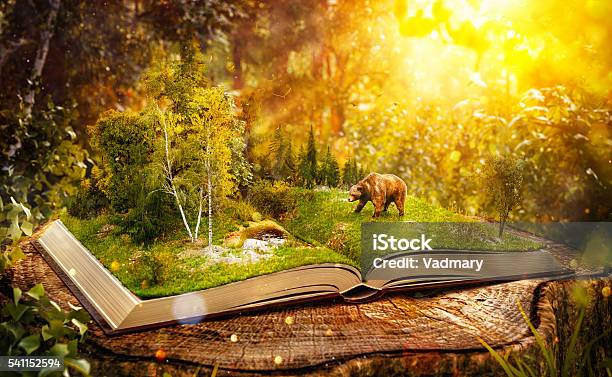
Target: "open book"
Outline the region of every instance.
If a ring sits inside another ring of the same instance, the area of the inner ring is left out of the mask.
[[[80,301],[107,333],[118,333],[173,323],[192,323],[211,316],[245,311],[267,306],[327,298],[340,297],[349,302],[358,302],[372,299],[389,290],[421,289],[435,286],[473,283],[485,281],[566,275],[572,273],[547,251],[541,250],[520,252],[520,269],[511,253],[480,251],[462,251],[460,255],[451,250],[437,250],[422,252],[409,251],[392,254],[376,259],[369,270],[362,274],[357,268],[347,265],[327,263],[305,266],[261,276],[200,291],[165,297],[143,300],[132,293],[95,258],[69,231],[60,220],[49,223],[33,242],[35,246]],[[416,261],[418,268],[410,268],[410,260]]]

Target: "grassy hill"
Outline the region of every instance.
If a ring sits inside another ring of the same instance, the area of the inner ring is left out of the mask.
[[[532,250],[541,246],[537,243],[506,232],[502,240],[497,239],[497,229],[495,224],[482,223],[475,220],[429,203],[419,198],[407,196],[405,206],[405,215],[400,218],[394,204],[377,219],[372,218],[374,208],[370,202],[360,213],[353,213],[356,203],[348,202],[346,192],[334,189],[327,191],[314,192],[310,190],[295,188],[297,204],[294,214],[283,221],[284,227],[295,236],[314,245],[324,245],[356,261],[360,259],[360,250],[361,224],[367,222],[404,222],[429,223],[424,228],[429,232],[434,232],[438,235],[433,241],[432,246],[452,249],[513,251]],[[439,223],[467,223],[475,223],[467,229],[473,234],[457,234],[454,229]]]
[[[122,215],[102,215],[90,220],[79,219],[62,212],[60,218],[72,233],[129,289],[142,298],[158,297],[200,290],[300,266],[327,262],[349,264],[359,268],[360,228],[362,223],[372,221],[373,208],[370,204],[359,214],[352,212],[356,204],[347,202],[347,193],[339,190],[316,191],[292,187],[290,194],[295,203],[295,208],[278,219],[270,219],[262,221],[246,221],[244,212],[255,211],[248,203],[230,203],[228,208],[216,217],[214,244],[227,244],[227,249],[221,255],[226,258],[242,254],[240,239],[260,228],[278,223],[288,231],[289,235],[285,245],[271,251],[267,258],[245,263],[232,263],[220,262],[202,253],[205,242],[192,243],[185,239],[184,229],[178,227],[168,236],[148,246],[134,244],[121,227]],[[376,221],[449,222],[475,221],[414,197],[407,197],[405,216],[399,219],[394,205]],[[480,244],[464,237],[453,240],[458,248],[484,248],[522,250],[537,247],[533,242],[509,235],[502,243],[490,245]],[[230,237],[238,238],[239,242],[231,245],[227,242]],[[490,235],[495,233],[495,227],[488,226]],[[444,240],[453,239],[452,234]]]

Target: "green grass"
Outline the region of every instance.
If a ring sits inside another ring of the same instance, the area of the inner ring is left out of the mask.
[[[363,222],[371,222],[373,209],[370,203],[359,215],[352,212],[357,203],[348,203],[346,192],[338,190],[316,192],[295,187],[291,192],[297,200],[297,208],[284,218],[282,224],[290,234],[287,245],[273,251],[273,257],[255,262],[242,264],[214,263],[201,253],[204,243],[193,244],[187,241],[185,231],[179,226],[165,237],[146,247],[134,244],[118,225],[106,232],[101,232],[106,224],[120,224],[123,217],[105,215],[89,220],[81,220],[62,213],[60,218],[72,233],[129,289],[140,297],[150,298],[177,294],[210,288],[258,276],[301,266],[326,262],[348,264],[359,267],[360,255],[360,227]],[[403,221],[440,223],[475,221],[468,218],[414,197],[407,197],[405,216],[400,219],[393,205],[376,222]],[[250,224],[251,228],[243,229],[240,233],[241,238],[258,233],[262,227],[270,227],[271,221],[255,223],[248,221],[252,208],[248,203],[240,202],[229,205],[214,223],[214,244],[221,244],[227,234]],[[539,244],[514,236],[506,236],[500,244],[485,245],[477,238],[440,231],[440,239],[447,244],[452,242],[458,248],[468,248],[506,250],[521,250],[537,248]],[[494,234],[497,229],[492,226],[483,224],[489,233]],[[241,249],[230,249],[229,253],[238,253]],[[207,230],[205,219],[201,229]]]
[[[335,189],[322,192],[314,192],[305,189],[294,188],[298,203],[295,213],[282,222],[286,229],[296,237],[315,245],[326,245],[356,261],[360,259],[361,224],[365,222],[393,222],[444,223],[455,222],[459,223],[472,222],[476,224],[476,220],[428,203],[416,197],[407,196],[405,206],[405,215],[400,218],[394,204],[376,220],[372,218],[374,208],[370,202],[359,214],[353,212],[357,202],[347,202],[347,192]],[[475,250],[520,251],[538,249],[542,244],[506,232],[501,242],[491,242],[496,238],[497,228],[495,224],[482,223],[469,227],[453,227],[437,224],[429,224],[422,227],[425,234],[435,233],[437,237],[433,237],[432,246],[440,248]],[[465,230],[473,233],[465,234]],[[408,231],[417,231],[413,228]]]
[[[131,291],[142,298],[151,298],[178,294],[210,288],[245,279],[301,266],[326,262],[346,264],[355,264],[346,257],[323,247],[311,247],[289,246],[276,249],[273,257],[253,263],[243,264],[231,264],[223,263],[209,264],[207,257],[197,255],[179,258],[179,254],[187,249],[201,249],[202,245],[194,245],[180,239],[180,233],[162,242],[158,242],[146,248],[132,243],[129,237],[116,228],[104,236],[99,235],[104,225],[118,220],[105,215],[89,220],[83,220],[72,217],[64,213],[59,217],[71,232],[83,243],[85,247]],[[151,271],[158,267],[156,283],[152,277]],[[143,262],[146,258],[136,258],[137,255],[150,255],[149,262]]]

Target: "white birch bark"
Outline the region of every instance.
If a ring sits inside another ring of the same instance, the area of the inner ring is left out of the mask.
[[[27,119],[31,118],[32,111],[35,101],[35,87],[34,83],[40,78],[48,55],[50,41],[53,36],[58,12],[61,4],[61,0],[50,0],[50,9],[45,26],[41,34],[41,42],[37,50],[33,69],[29,79],[30,81],[29,88],[24,97],[25,106],[24,111]]]
[[[195,233],[195,237],[194,237],[196,241],[198,240],[200,224],[201,224],[201,219],[203,203],[203,191],[202,187],[200,187],[199,192],[199,204],[198,215],[194,235]]]
[[[176,202],[184,225],[187,231],[189,237],[192,242],[196,241],[195,240],[187,220],[174,183],[174,178],[172,174],[171,160],[169,154],[169,139],[167,129],[167,127],[164,116],[158,106],[157,110],[159,113],[163,128],[164,132],[165,150],[166,163],[164,167],[167,182],[169,186],[165,191],[169,193],[174,196]]]
[[[212,202],[212,188],[211,173],[210,152],[210,124],[207,127],[207,137],[206,152],[207,158],[207,181],[208,203],[208,240],[209,246],[212,250],[213,227]]]

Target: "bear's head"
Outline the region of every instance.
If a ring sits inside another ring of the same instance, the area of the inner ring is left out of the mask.
[[[349,196],[348,201],[351,202],[358,200],[363,196],[364,192],[364,187],[359,183],[352,186],[351,187],[349,191]]]

